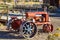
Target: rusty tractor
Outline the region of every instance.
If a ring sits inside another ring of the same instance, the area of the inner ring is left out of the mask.
[[[46,12],[26,12],[24,17],[20,19],[19,20],[16,16],[14,17],[15,16],[11,17],[11,19],[7,22],[9,23],[7,23],[10,28],[11,26],[11,30],[12,29],[19,32],[25,37],[26,37],[26,36],[30,38],[34,37],[35,33],[36,35],[38,25],[43,25],[43,29],[42,27],[44,33],[45,32],[52,32],[53,30],[53,26],[49,20],[50,19],[48,13]]]

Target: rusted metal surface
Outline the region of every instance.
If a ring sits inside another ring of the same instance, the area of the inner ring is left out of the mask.
[[[26,14],[26,18],[30,18],[35,19],[35,23],[35,24],[39,25],[37,24],[50,24],[49,21],[49,16],[47,12],[27,12]],[[41,19],[41,21],[36,21],[37,20],[38,20]]]

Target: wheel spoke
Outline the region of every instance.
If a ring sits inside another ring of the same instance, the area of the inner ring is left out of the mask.
[[[27,26],[27,24],[24,25]]]
[[[27,30],[26,34],[27,32],[27,34],[31,34],[31,29],[32,31],[30,23],[29,25],[25,24],[26,26],[25,28],[24,26],[25,32]]]
[[[29,30],[26,28],[25,26],[25,30]]]
[[[31,31],[33,30],[32,28]]]
[[[33,31],[29,31],[29,34],[33,33],[31,32]]]

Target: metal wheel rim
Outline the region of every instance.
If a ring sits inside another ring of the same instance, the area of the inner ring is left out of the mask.
[[[46,28],[46,31],[51,32],[53,31],[53,25],[51,24],[45,24],[43,27],[44,32]],[[49,31],[47,29],[48,27]]]
[[[23,29],[23,31],[25,35],[23,36],[28,37],[34,32],[34,28],[32,24],[28,22],[29,23],[25,23]]]

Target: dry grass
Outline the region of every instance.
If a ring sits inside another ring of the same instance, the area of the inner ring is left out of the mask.
[[[5,26],[1,23],[0,24],[0,30],[6,30],[7,27]]]

